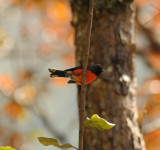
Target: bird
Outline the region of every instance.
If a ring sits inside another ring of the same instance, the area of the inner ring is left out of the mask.
[[[81,66],[77,66],[79,67],[76,67],[64,70],[51,69],[51,68],[48,69],[50,73],[50,77],[52,78],[57,77],[64,77],[69,78],[71,79],[67,82],[70,83],[75,83],[79,85],[82,85],[82,75],[83,67]],[[105,71],[101,65],[97,64],[95,65],[91,65],[87,66],[86,79],[86,83],[84,84],[88,84],[90,83],[96,79],[97,79],[98,75],[99,75],[103,72]]]

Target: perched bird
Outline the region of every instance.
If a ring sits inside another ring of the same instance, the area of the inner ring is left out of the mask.
[[[50,68],[48,69],[50,73],[50,77],[66,77],[71,79],[67,82],[70,83],[77,83],[78,85],[82,85],[82,70],[83,70],[82,66],[78,66],[80,67],[76,67],[64,70],[50,69]],[[87,66],[86,80],[86,84],[88,84],[95,80],[98,76],[100,73],[104,71],[101,65],[97,64],[98,65],[93,65]]]

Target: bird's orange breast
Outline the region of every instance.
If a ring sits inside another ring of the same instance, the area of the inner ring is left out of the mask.
[[[82,85],[82,69],[77,69],[73,71],[73,78],[77,83],[78,85]],[[93,71],[87,70],[86,79],[86,84],[88,84],[95,80],[97,77],[97,75],[92,72]]]

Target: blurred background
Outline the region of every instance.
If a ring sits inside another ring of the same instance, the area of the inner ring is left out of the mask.
[[[37,137],[42,136],[56,138],[63,143],[70,143],[78,148],[78,119],[77,94],[76,85],[72,84],[68,85],[66,79],[49,79],[48,67],[63,69],[76,66],[75,62],[74,31],[71,25],[72,14],[69,1],[65,0],[0,0],[0,146],[11,146],[19,150],[43,150],[58,149],[51,146],[45,147],[38,142]],[[138,120],[146,143],[147,150],[160,150],[160,72],[160,0],[136,0],[136,49],[135,64],[137,80],[137,102],[139,118]]]

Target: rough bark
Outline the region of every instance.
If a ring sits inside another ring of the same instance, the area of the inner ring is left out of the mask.
[[[89,85],[87,87],[86,116],[90,117],[91,115],[96,114],[104,118],[110,122],[117,124],[112,130],[106,131],[101,132],[94,128],[85,128],[85,132],[84,149],[87,150],[145,150],[144,142],[138,126],[137,119],[136,103],[135,94],[135,87],[134,66],[133,62],[134,56],[134,6],[130,0],[121,0],[123,1],[115,0],[110,1],[108,0],[95,0],[92,31],[89,64],[100,64],[106,68],[106,72],[101,75],[98,79]],[[71,2],[72,6],[73,16],[73,21],[72,23],[75,28],[75,39],[76,49],[77,65],[82,65],[82,61],[83,51],[85,47],[86,32],[87,26],[86,27],[88,12],[88,0],[75,0]]]

